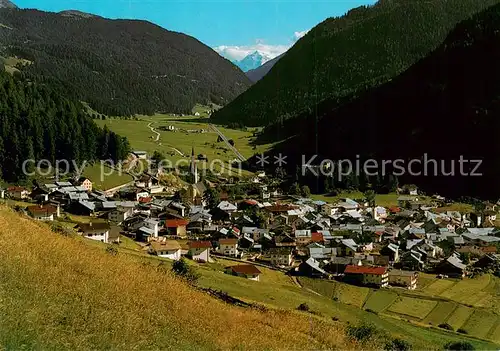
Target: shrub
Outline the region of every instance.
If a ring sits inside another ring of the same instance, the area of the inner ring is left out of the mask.
[[[172,266],[172,272],[177,276],[185,280],[190,284],[195,285],[197,282],[199,278],[199,274],[197,273],[193,267],[189,266],[187,262],[182,258],[179,260],[174,262]]]
[[[475,350],[474,346],[468,342],[462,341],[460,342],[451,342],[447,343],[444,347],[444,350],[448,351],[464,351]]]
[[[463,334],[468,334],[467,330],[463,329],[464,328],[461,328],[457,329],[457,332]]]
[[[406,341],[401,339],[396,338],[391,341],[386,343],[384,349],[384,350],[389,351],[409,351],[413,348],[412,347],[410,343]]]
[[[111,255],[115,256],[119,253],[118,252],[117,248],[111,245],[108,245],[106,248],[106,253],[110,254]]]
[[[443,324],[439,324],[438,327],[446,330],[453,330],[453,328],[447,323],[441,323]]]
[[[297,308],[297,309],[301,311],[306,311],[306,312],[310,310],[309,306],[305,303],[300,304]]]
[[[371,338],[372,337],[377,333],[377,329],[373,325],[367,324],[362,324],[358,326],[348,326],[347,331],[348,336],[353,339],[354,339],[360,342],[364,342]]]

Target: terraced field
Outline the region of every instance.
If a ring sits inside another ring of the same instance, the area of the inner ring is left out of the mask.
[[[437,280],[428,286],[427,286],[425,290],[427,294],[432,295],[439,295],[452,288],[455,284],[455,282],[450,280]]]
[[[407,297],[399,297],[388,309],[388,311],[402,315],[404,315],[420,319],[424,318],[436,307],[437,303],[436,301]]]
[[[490,285],[492,278],[490,275],[483,275],[479,277],[474,279],[465,279],[460,281],[449,288],[448,288],[441,293],[440,296],[469,305],[480,306],[483,300],[487,299],[489,293],[482,290],[485,289]],[[447,282],[449,281],[443,280],[441,282]]]
[[[440,301],[434,309],[427,315],[423,321],[424,323],[436,326],[442,323],[445,323],[448,318],[453,312],[457,306],[457,304],[450,302],[442,302]]]
[[[449,318],[448,317],[447,323],[451,325],[455,330],[462,327],[467,321],[470,318],[474,311],[473,309],[462,305],[459,305],[453,312]]]
[[[471,317],[467,320],[466,324],[461,327],[464,329],[471,335],[482,338],[486,338],[489,334],[490,329],[495,326],[498,319],[499,318],[495,315],[486,311],[480,310],[475,310]]]
[[[363,307],[366,310],[370,310],[379,313],[383,311],[391,305],[395,301],[398,296],[397,294],[389,291],[382,290],[378,290],[371,293]]]

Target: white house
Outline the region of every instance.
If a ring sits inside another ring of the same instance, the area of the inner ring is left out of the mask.
[[[42,205],[38,206],[29,206],[27,209],[28,214],[33,218],[36,220],[45,221],[53,221],[55,217],[59,217],[60,215],[60,208],[59,206],[45,205]]]
[[[166,258],[177,261],[181,258],[181,247],[177,241],[173,240],[165,240],[161,241],[152,241],[150,247],[149,252],[158,256],[159,257]]]
[[[212,247],[211,243],[208,241],[191,241],[189,244],[189,248],[188,255],[195,261],[199,261],[208,262],[210,258],[210,250]]]
[[[109,233],[111,228],[108,223],[95,223],[89,222],[91,223],[82,223],[78,224],[76,228],[81,235],[85,237],[90,239],[107,243],[109,242]]]
[[[237,257],[239,253],[238,248],[238,239],[234,238],[228,238],[226,239],[219,239],[219,245],[218,252],[223,255],[228,256]]]

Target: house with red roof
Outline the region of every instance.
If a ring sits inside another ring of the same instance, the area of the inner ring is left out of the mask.
[[[315,243],[319,243],[320,244],[324,243],[324,238],[322,233],[317,232],[313,232],[312,234],[311,232],[311,242]]]
[[[189,256],[195,261],[205,262],[209,262],[210,256],[210,250],[212,249],[212,245],[211,242],[207,241],[192,241],[188,243],[189,250],[188,251],[188,256]]]
[[[25,187],[17,186],[7,187],[7,194],[9,197],[10,198],[18,200],[20,200],[28,198],[29,194],[29,192]]]
[[[388,286],[389,280],[389,276],[388,272],[387,267],[379,267],[363,266],[349,265],[345,268],[344,275],[344,281],[351,284],[368,286],[383,287]]]
[[[259,281],[259,277],[261,273],[261,271],[256,267],[252,265],[248,264],[244,264],[242,265],[238,265],[226,267],[225,272],[232,275],[256,281]]]
[[[165,227],[169,235],[172,235],[180,237],[186,237],[187,235],[187,229],[186,229],[189,222],[187,220],[181,219],[167,219],[165,222]]]

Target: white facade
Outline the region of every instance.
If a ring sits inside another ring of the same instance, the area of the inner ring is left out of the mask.
[[[90,233],[85,233],[82,235],[86,238],[94,240],[99,241],[106,243],[108,243],[109,239],[109,230],[106,230],[106,231]]]
[[[180,260],[181,256],[181,249],[171,250],[163,249],[165,250],[157,251],[157,256],[160,257],[169,259],[177,261],[178,260]]]
[[[208,262],[209,260],[209,249],[207,248],[190,248],[189,253],[194,261],[203,261]]]

